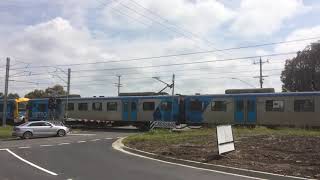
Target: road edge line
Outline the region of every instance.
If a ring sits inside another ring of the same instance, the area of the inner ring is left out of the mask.
[[[48,170],[37,165],[29,161],[24,159],[10,150],[11,149],[5,149],[5,150],[15,157],[24,162],[38,169],[47,173],[51,175],[57,176],[58,174]]]
[[[277,174],[268,172],[247,169],[234,167],[230,166],[221,165],[217,164],[204,163],[196,161],[189,160],[176,158],[173,157],[163,156],[148,152],[132,148],[128,147],[124,145],[124,148],[135,152],[139,152],[143,154],[146,154],[151,156],[162,157],[166,159],[171,159],[171,160],[188,162],[196,164],[205,165],[215,167],[225,168],[237,170],[241,171],[245,171],[255,173],[263,174],[268,175],[281,177],[286,178],[296,179],[305,180],[310,180],[307,178],[294,176]]]
[[[206,169],[218,171],[223,173],[227,173],[255,178],[262,178],[264,179],[266,177],[261,177],[261,175],[268,176],[267,178],[288,179],[297,179],[304,180],[308,179],[308,178],[285,175],[277,174],[266,172],[247,169],[233,167],[221,165],[205,163],[200,162],[196,161],[181,159],[171,157],[163,156],[148,152],[132,148],[125,146],[121,141],[127,137],[124,137],[114,142],[114,143],[118,142],[119,143],[122,150],[119,150],[126,153],[128,153],[133,155],[137,155],[142,157],[146,157],[151,159],[156,160],[173,163],[190,166],[193,167],[201,168],[206,167],[203,169]],[[235,173],[233,172],[226,172],[228,171],[239,171]],[[222,170],[216,170],[218,169],[224,169]]]
[[[185,167],[191,168],[194,169],[207,171],[214,172],[227,175],[231,175],[234,176],[247,178],[254,179],[262,180],[264,178],[260,178],[243,175],[226,172],[217,170],[210,169],[199,167],[192,166],[178,163],[167,161],[159,159],[146,156],[139,154],[138,154],[128,151],[123,148],[127,147],[123,145],[122,141],[125,137],[119,139],[112,144],[112,146],[114,149],[124,153],[142,158],[143,158],[160,162],[168,164],[170,164]]]

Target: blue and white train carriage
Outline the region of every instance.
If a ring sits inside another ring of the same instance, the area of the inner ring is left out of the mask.
[[[133,125],[139,127],[143,127],[148,126],[151,121],[161,121],[192,124],[218,124],[253,125],[280,126],[307,127],[320,127],[320,92],[305,92],[297,93],[293,92],[291,93],[253,93],[231,94],[203,95],[181,96],[177,95],[172,97],[167,95],[155,96],[131,96],[109,97],[75,98],[69,98],[68,101],[64,98],[61,99],[61,103],[53,110],[48,109],[48,99],[38,99],[29,101],[29,120],[50,119],[63,119],[63,117],[68,117],[67,122],[74,124],[94,124],[99,126],[110,125],[118,126],[125,125]]]
[[[184,100],[185,102],[185,122],[191,124],[220,124],[229,123],[239,125],[255,125],[278,126],[307,127],[320,127],[320,92],[302,92],[300,93],[292,92],[290,93],[254,93],[234,94],[212,95],[186,96]]]
[[[126,96],[122,97],[104,97],[82,98],[72,98],[68,99],[67,111],[66,111],[68,118],[68,122],[74,121],[74,123],[82,122],[88,124],[93,122],[95,123],[97,122],[101,124],[105,123],[114,125],[118,126],[125,125],[132,125],[140,127],[148,125],[150,121],[156,121],[154,120],[165,121],[170,121],[177,122],[179,115],[179,106],[178,104],[179,96]],[[67,104],[66,99],[64,99],[62,104]]]

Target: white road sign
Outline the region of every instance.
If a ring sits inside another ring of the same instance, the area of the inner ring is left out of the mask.
[[[233,136],[232,129],[231,125],[220,125],[218,126],[217,127],[217,135],[218,147],[219,155],[227,152],[234,151],[235,149]]]

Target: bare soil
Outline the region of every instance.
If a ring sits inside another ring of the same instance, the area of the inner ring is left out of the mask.
[[[132,141],[126,142],[127,146],[141,150],[161,155],[209,163],[262,171],[280,174],[320,179],[320,136],[312,136],[270,135],[252,135],[235,137],[235,144],[236,150],[227,154],[222,156],[218,156],[216,138],[211,135],[204,136],[197,136],[193,138],[192,137],[179,142],[172,143],[157,141],[146,140],[142,141]]]

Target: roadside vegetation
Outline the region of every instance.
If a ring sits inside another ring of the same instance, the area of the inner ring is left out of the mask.
[[[216,128],[204,128],[202,129],[193,129],[188,131],[178,132],[174,132],[169,130],[163,129],[159,129],[153,130],[140,134],[130,136],[124,140],[125,144],[138,142],[145,141],[154,141],[168,143],[176,143],[181,142],[192,139],[196,139],[200,137],[209,136],[216,137]],[[291,128],[277,128],[273,129],[265,127],[245,128],[247,127],[234,127],[233,132],[235,139],[239,137],[240,138],[244,136],[270,135],[271,136],[320,136],[320,130],[299,129]],[[197,142],[200,143],[202,142]]]
[[[124,144],[129,147],[153,153],[164,156],[168,156],[176,158],[192,160],[202,162],[263,171],[280,174],[297,176],[320,179],[320,130],[314,130],[286,128],[280,128],[274,129],[263,127],[250,128],[240,127],[234,127],[233,130],[236,150],[232,152],[228,153],[223,156],[218,156],[218,150],[216,136],[216,128],[210,128],[196,129],[180,132],[175,132],[168,130],[154,130],[144,133],[130,136],[124,140]]]
[[[12,134],[12,128],[14,127],[10,126],[3,127],[1,125],[0,130],[0,139],[3,139],[10,138]]]

